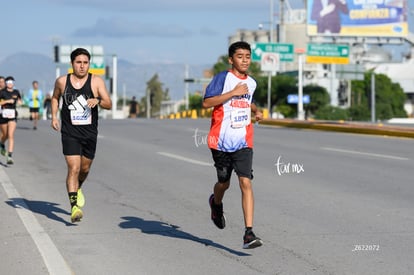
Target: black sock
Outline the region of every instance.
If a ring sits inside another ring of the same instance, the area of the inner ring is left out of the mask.
[[[11,159],[12,155],[12,152],[8,152],[8,155]]]
[[[252,227],[246,227],[245,230],[246,233],[250,233],[252,231]]]
[[[76,205],[77,203],[77,192],[70,192],[68,193],[71,206],[72,207]]]

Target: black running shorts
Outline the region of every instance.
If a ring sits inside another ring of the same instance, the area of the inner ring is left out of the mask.
[[[96,138],[83,139],[75,138],[63,135],[61,136],[63,153],[65,156],[70,155],[79,155],[84,156],[89,159],[94,159],[96,150],[97,140]]]
[[[218,181],[222,183],[227,182],[230,180],[233,169],[239,177],[245,177],[251,179],[253,179],[252,161],[253,157],[253,150],[250,148],[244,148],[234,152],[225,152],[211,149],[212,155],[216,169],[217,173]]]

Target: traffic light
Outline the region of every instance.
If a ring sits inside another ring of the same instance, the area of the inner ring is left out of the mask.
[[[59,47],[60,46],[56,45],[54,47],[54,59],[55,63],[59,63],[60,62],[59,57]]]

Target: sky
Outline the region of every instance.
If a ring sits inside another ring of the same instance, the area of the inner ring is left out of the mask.
[[[4,38],[0,44],[0,61],[10,55],[22,52],[37,53],[53,57],[53,48],[54,44],[65,45],[102,45],[109,61],[113,55],[136,64],[157,63],[176,63],[194,65],[214,64],[220,56],[226,54],[228,45],[228,37],[232,35],[239,29],[258,29],[258,25],[262,23],[265,28],[269,28],[270,16],[270,0],[211,0],[207,1],[187,0],[115,0],[14,0],[2,2],[2,33]],[[294,8],[304,8],[305,0],[285,0]],[[278,21],[279,0],[274,0],[274,22]],[[409,22],[413,23],[412,15]],[[414,26],[410,25],[411,32]]]
[[[211,0],[207,1],[187,0],[152,0],[148,1],[136,0],[15,0],[2,2],[2,32],[4,39],[0,44],[0,61],[10,55],[21,52],[37,53],[53,57],[53,45],[102,45],[105,53],[108,57],[115,55],[120,59],[124,59],[136,64],[149,63],[214,64],[220,56],[226,54],[228,45],[228,37],[232,35],[239,29],[257,29],[259,24],[263,23],[264,28],[268,27],[270,20],[270,0]],[[300,0],[290,0],[291,6],[302,9],[304,1]],[[275,0],[275,12],[279,1]]]

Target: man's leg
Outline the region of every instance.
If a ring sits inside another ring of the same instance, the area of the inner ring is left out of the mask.
[[[88,158],[84,156],[82,156],[81,159],[81,163],[80,172],[78,177],[79,183],[79,187],[80,189],[83,183],[86,179],[89,173],[93,160]]]
[[[80,172],[81,162],[81,155],[65,155],[66,160],[68,169],[66,182],[67,190],[71,207],[71,222],[78,222],[82,219],[83,215],[82,210],[78,207],[77,203],[77,193],[79,185],[79,180],[78,180]]]
[[[79,179],[81,163],[81,156],[79,155],[66,155],[65,157],[67,165],[68,170],[67,173],[66,184],[68,193],[75,192],[77,192],[79,185]]]

